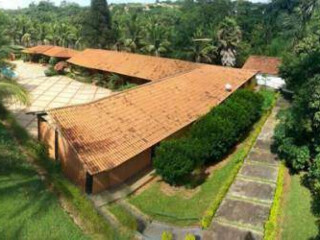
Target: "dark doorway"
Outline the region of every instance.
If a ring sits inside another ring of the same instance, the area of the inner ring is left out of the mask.
[[[88,194],[92,194],[93,182],[93,176],[88,173],[86,173],[86,179],[85,192]]]

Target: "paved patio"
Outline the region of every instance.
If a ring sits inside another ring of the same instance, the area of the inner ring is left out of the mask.
[[[110,95],[112,92],[107,89],[98,87],[88,84],[79,82],[68,77],[64,76],[60,76],[46,77],[44,74],[46,67],[39,64],[27,63],[20,61],[14,61],[17,66],[15,70],[19,76],[17,81],[28,90],[31,96],[31,105],[28,107],[15,103],[11,103],[8,107],[14,114],[20,125],[24,127],[33,135],[37,135],[37,126],[36,117],[32,115],[28,115],[25,113],[36,111],[42,111],[48,109],[90,102]]]

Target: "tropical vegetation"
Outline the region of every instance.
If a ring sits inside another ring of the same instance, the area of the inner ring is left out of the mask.
[[[257,3],[239,0],[235,1],[227,0],[194,1],[188,0],[173,2],[166,2],[151,4],[114,4],[108,5],[106,0],[92,0],[90,7],[82,7],[75,3],[63,0],[59,7],[48,1],[41,1],[37,4],[33,2],[28,8],[6,11],[8,20],[5,34],[12,44],[28,47],[39,44],[50,44],[80,49],[88,47],[95,48],[104,48],[160,56],[178,58],[192,61],[217,64],[228,66],[241,66],[249,54],[259,54],[280,56],[301,40],[308,29],[307,25],[316,10],[313,0],[303,1],[273,0],[269,3]]]

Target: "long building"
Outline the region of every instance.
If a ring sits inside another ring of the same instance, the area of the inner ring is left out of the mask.
[[[157,63],[152,63],[151,67],[154,72],[147,68],[141,67],[139,71],[129,71],[125,60],[123,64],[117,59],[98,57],[102,64],[97,66],[97,60],[92,61],[92,66],[89,59],[85,60],[86,50],[68,62],[80,64],[79,58],[86,62],[88,68],[98,67],[111,71],[108,64],[103,64],[102,58],[109,62],[118,62],[117,71],[135,77],[150,78],[150,82],[126,91],[118,93],[100,100],[91,103],[48,110],[46,114],[38,114],[39,138],[48,144],[51,156],[61,163],[62,168],[66,175],[88,193],[97,193],[120,184],[147,168],[152,166],[152,159],[155,147],[162,141],[169,138],[181,136],[196,120],[207,113],[214,107],[221,103],[239,88],[247,86],[254,78],[257,71],[221,67],[212,65],[187,63],[191,66],[182,70],[169,72],[165,71],[164,66],[171,66],[174,60],[156,59]],[[153,57],[129,54],[130,58],[141,58],[140,65],[148,65],[151,58]],[[163,69],[163,78],[159,75],[158,69]],[[106,56],[111,56],[110,51],[106,51]],[[103,50],[98,51],[102,54]]]
[[[131,82],[138,83],[138,84],[143,83],[160,80],[161,79],[196,69],[200,65],[195,63],[173,59],[150,56],[123,52],[112,51],[97,49],[85,49],[83,52],[68,60],[69,64],[80,66],[91,70],[100,71],[106,73],[112,73],[120,75],[126,78]]]

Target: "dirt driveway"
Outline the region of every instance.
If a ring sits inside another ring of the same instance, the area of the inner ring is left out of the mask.
[[[46,77],[44,74],[45,67],[39,64],[27,63],[20,61],[14,61],[17,66],[15,70],[19,76],[17,81],[29,91],[31,96],[31,106],[28,107],[18,104],[11,103],[8,107],[14,114],[20,125],[24,127],[33,135],[37,135],[37,125],[35,116],[25,114],[28,112],[37,111],[41,111],[53,108],[90,102],[110,95],[112,92],[107,89],[98,87],[88,84],[79,82],[65,76]]]

